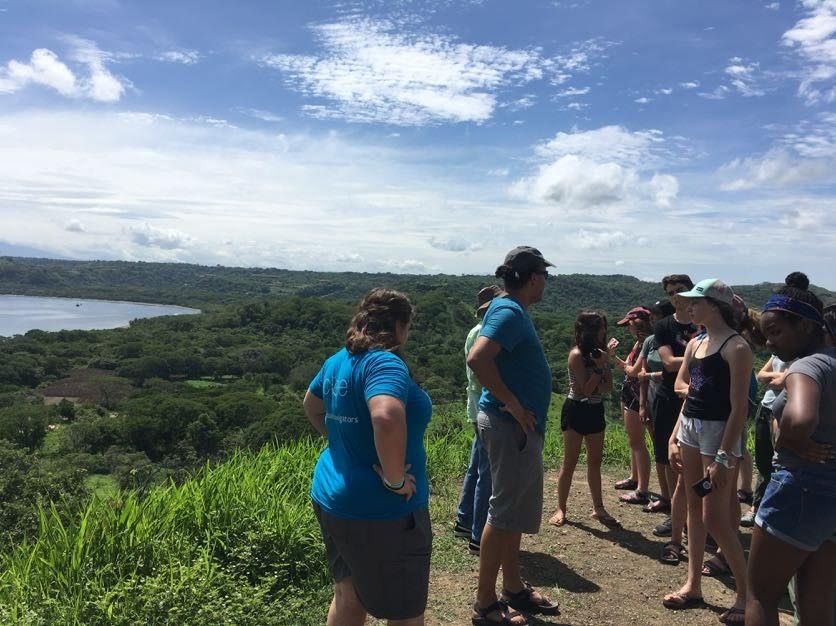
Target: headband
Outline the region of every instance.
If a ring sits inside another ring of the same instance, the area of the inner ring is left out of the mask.
[[[807,303],[782,294],[773,294],[764,306],[763,312],[774,311],[783,311],[814,322],[819,325],[826,326],[825,320],[820,312],[814,307]]]

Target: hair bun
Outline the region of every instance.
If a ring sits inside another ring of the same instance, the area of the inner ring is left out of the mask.
[[[787,286],[802,290],[808,290],[810,282],[808,277],[803,272],[793,272],[785,277],[785,283]]]

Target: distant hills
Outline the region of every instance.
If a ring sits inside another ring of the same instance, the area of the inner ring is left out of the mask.
[[[385,286],[416,294],[441,289],[448,290],[465,302],[470,302],[480,287],[495,281],[491,276],[415,275],[380,273],[294,271],[270,268],[243,268],[186,264],[115,261],[76,261],[15,257],[0,257],[0,293],[155,302],[204,307],[295,295],[328,299],[355,300],[372,287]],[[636,305],[652,303],[665,296],[660,285],[624,275],[567,274],[550,278],[550,286],[537,310],[574,313],[583,308],[603,310],[612,315],[619,314]],[[761,306],[780,283],[761,283],[756,285],[734,285],[734,290],[753,306]],[[814,286],[813,290],[827,303],[836,302],[836,292]]]

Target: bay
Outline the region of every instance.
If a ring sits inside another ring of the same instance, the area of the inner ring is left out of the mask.
[[[199,314],[200,310],[180,306],[130,302],[82,299],[24,296],[14,295],[0,295],[0,336],[10,336],[36,329],[47,331],[108,329],[128,326],[130,320],[168,315],[180,315]]]

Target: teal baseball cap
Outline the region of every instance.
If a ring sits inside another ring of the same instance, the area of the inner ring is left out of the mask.
[[[678,296],[686,298],[709,298],[732,305],[734,298],[734,293],[730,287],[720,280],[715,278],[710,278],[698,282],[691,290],[677,294]]]

